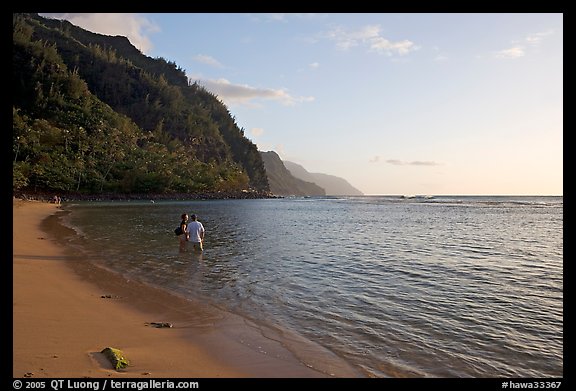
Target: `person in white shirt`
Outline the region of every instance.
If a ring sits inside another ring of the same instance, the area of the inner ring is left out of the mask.
[[[189,241],[192,242],[193,248],[194,250],[203,251],[203,243],[205,232],[205,230],[201,222],[197,221],[197,217],[194,213],[190,217],[190,221],[187,226]]]

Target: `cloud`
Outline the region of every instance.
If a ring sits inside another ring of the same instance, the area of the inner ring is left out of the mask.
[[[60,19],[65,19],[78,26],[93,32],[114,36],[118,35],[125,36],[129,39],[132,44],[144,53],[149,53],[153,46],[147,35],[160,31],[158,26],[143,16],[131,13],[47,13],[41,15],[46,17]]]
[[[388,159],[384,162],[392,165],[403,166],[407,165],[416,166],[436,166],[440,165],[440,163],[432,161],[406,161],[395,159]],[[377,155],[375,156],[374,156],[369,159],[369,163],[377,163],[381,161],[382,160],[381,156]]]
[[[286,89],[280,89],[260,88],[251,86],[244,84],[234,84],[225,79],[209,80],[204,79],[197,82],[202,85],[209,91],[215,94],[224,101],[229,104],[252,104],[254,100],[270,100],[277,101],[284,105],[294,105],[298,103],[309,102],[313,101],[315,97],[300,97],[289,94]]]
[[[256,143],[257,147],[259,151],[273,151],[277,153],[283,161],[288,159],[284,159],[285,153],[285,149],[283,144],[277,144],[273,145],[264,143]]]
[[[410,162],[394,159],[389,159],[385,161],[387,162],[386,163],[394,165],[403,165],[424,166],[435,166],[439,165],[439,163],[432,161],[410,161]]]
[[[432,161],[413,161],[411,162],[405,163],[409,165],[422,166],[438,166],[439,164],[439,163]]]
[[[217,60],[211,56],[207,55],[199,54],[193,57],[194,61],[218,68],[224,68],[224,65]]]
[[[518,58],[523,57],[527,54],[527,50],[532,49],[539,47],[544,39],[550,35],[554,34],[554,30],[548,30],[541,32],[529,34],[522,40],[514,42],[514,46],[507,49],[501,50],[493,53],[494,57],[500,59],[514,59]]]
[[[312,13],[259,13],[257,14],[248,14],[251,20],[259,22],[281,22],[285,23],[289,21],[289,19],[308,20],[312,20],[326,17],[322,14]]]
[[[378,36],[378,37],[373,38],[369,48],[379,52],[384,52],[390,55],[395,52],[400,55],[405,55],[414,49],[414,43],[408,40],[404,40],[396,42],[392,42],[382,37]]]
[[[546,31],[530,34],[525,38],[525,42],[530,45],[539,45],[544,39],[545,38],[553,34],[554,34],[554,30],[548,30]]]
[[[262,128],[253,128],[251,129],[251,133],[254,137],[258,137],[264,133],[264,129]]]
[[[312,69],[318,69],[320,65],[318,62],[312,62],[314,63],[310,63],[309,66]]]
[[[362,46],[367,48],[371,51],[389,55],[405,55],[412,51],[417,50],[419,47],[409,40],[391,41],[381,35],[381,29],[380,25],[367,25],[355,30],[347,30],[341,27],[335,28],[325,34],[327,38],[335,42],[337,48],[341,50],[348,50],[357,46]]]
[[[513,59],[522,57],[526,54],[523,48],[519,46],[515,46],[517,47],[514,47],[498,51],[494,53],[495,58],[504,59]]]

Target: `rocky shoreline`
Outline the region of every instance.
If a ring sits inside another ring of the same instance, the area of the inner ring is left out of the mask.
[[[28,200],[34,200],[48,202],[53,202],[55,196],[58,196],[62,202],[79,201],[113,201],[148,200],[152,201],[163,200],[205,200],[228,199],[256,199],[283,198],[280,196],[276,196],[269,192],[254,190],[242,190],[240,191],[222,191],[212,192],[190,193],[149,194],[143,193],[132,193],[128,194],[116,193],[85,194],[81,193],[66,193],[50,192],[28,191],[19,191],[13,192],[13,198]]]

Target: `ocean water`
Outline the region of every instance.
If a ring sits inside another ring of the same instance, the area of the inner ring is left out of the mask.
[[[119,273],[184,296],[199,297],[237,313],[287,328],[331,351],[370,377],[563,377],[563,197],[448,196],[403,198],[394,196],[355,197],[291,198],[284,199],[133,202],[79,202],[64,206],[70,212],[63,221],[78,233],[69,242],[94,260]],[[180,213],[197,214],[206,229],[205,253],[180,253],[173,230],[180,223]]]

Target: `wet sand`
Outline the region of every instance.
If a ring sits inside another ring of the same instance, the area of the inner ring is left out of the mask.
[[[256,378],[275,377],[354,377],[362,375],[341,360],[326,353],[316,354],[313,345],[281,330],[266,326],[204,303],[177,297],[136,281],[131,281],[101,268],[74,255],[72,250],[61,245],[45,229],[53,215],[60,211],[56,205],[42,202],[13,200],[13,377],[85,377],[215,378],[246,377]],[[121,349],[131,364],[127,369],[116,371],[100,352],[105,346]],[[314,358],[305,363],[295,355],[293,347]],[[151,322],[170,322],[172,328],[155,328]]]

